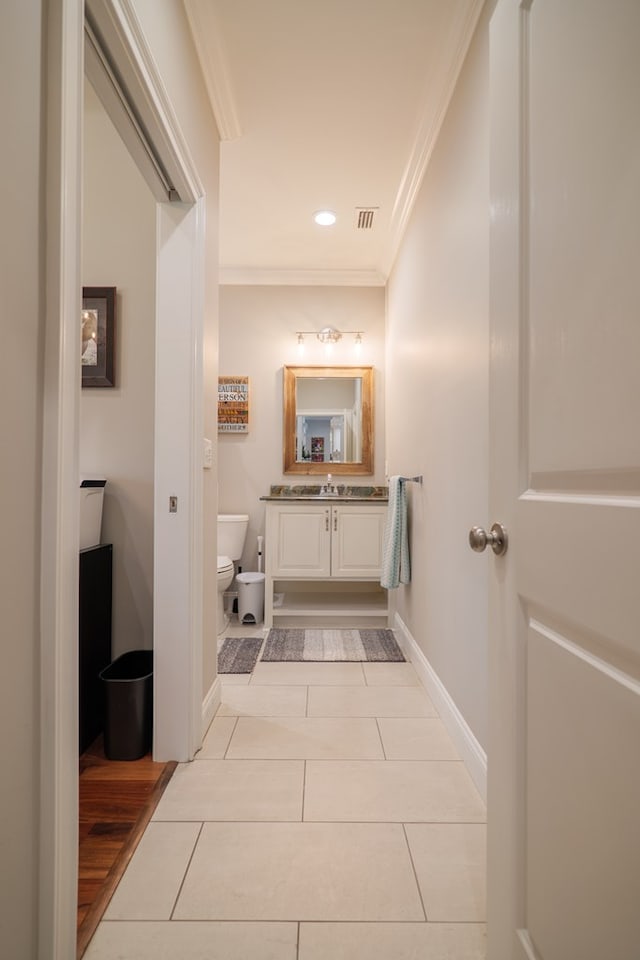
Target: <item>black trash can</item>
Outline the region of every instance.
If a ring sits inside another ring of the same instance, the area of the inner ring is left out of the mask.
[[[134,650],[121,655],[99,674],[105,689],[105,712],[104,749],[106,757],[111,760],[135,760],[145,755],[151,748],[153,708],[153,652],[148,650]]]

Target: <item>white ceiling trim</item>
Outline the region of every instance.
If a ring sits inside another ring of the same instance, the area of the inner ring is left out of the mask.
[[[396,198],[391,218],[389,243],[386,260],[389,274],[395,260],[427,168],[479,19],[485,0],[474,0],[461,24],[451,32],[453,37],[458,39],[455,51],[449,51],[446,45],[442,48],[440,62],[436,75],[441,81],[441,94],[437,108],[433,111],[425,112],[420,121],[414,143]]]
[[[184,0],[188,20],[211,105],[213,110],[221,140],[226,141],[237,139],[243,134],[240,123],[228,67],[220,39],[221,33],[212,5],[200,0]]]
[[[273,286],[357,286],[370,287],[385,286],[387,277],[375,270],[331,270],[327,269],[293,270],[229,268],[220,267],[219,280],[220,285]]]

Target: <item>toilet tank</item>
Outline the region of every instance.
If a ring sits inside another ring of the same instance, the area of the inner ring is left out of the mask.
[[[217,531],[218,535],[217,552],[219,556],[226,556],[235,561],[241,558],[245,540],[249,519],[248,515],[240,515],[218,514]]]

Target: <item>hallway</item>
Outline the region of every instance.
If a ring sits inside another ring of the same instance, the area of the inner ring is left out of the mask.
[[[222,704],[195,762],[178,767],[84,957],[88,960],[147,960],[326,960],[407,960],[418,957],[428,960],[481,960],[484,956],[485,811],[483,803],[410,663],[258,663],[252,675],[223,675]],[[224,635],[248,635],[249,630],[235,626]]]

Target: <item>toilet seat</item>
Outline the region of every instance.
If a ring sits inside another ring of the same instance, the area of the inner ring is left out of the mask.
[[[217,555],[217,572],[218,576],[222,575],[226,575],[234,569],[234,565],[232,560],[226,556]]]

